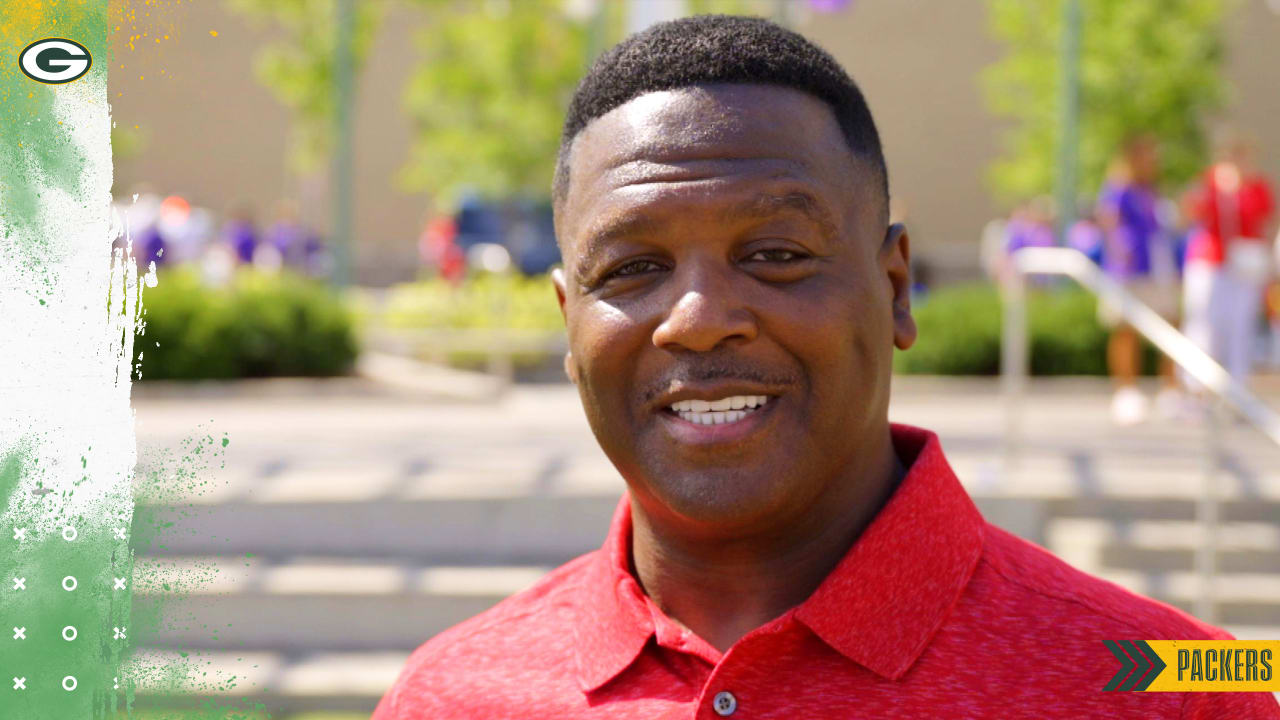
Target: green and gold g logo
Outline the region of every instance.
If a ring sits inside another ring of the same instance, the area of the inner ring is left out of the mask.
[[[30,44],[19,54],[19,65],[24,74],[36,81],[47,84],[62,84],[71,82],[85,75],[90,69],[92,62],[90,54],[84,46],[74,41],[61,38],[47,38]]]

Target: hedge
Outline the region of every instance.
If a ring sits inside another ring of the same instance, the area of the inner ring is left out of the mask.
[[[327,376],[347,374],[354,364],[357,348],[352,316],[338,295],[322,283],[289,273],[267,274],[251,270],[238,271],[227,287],[207,287],[193,268],[162,269],[158,286],[143,290],[145,332],[134,345],[142,354],[140,379],[202,379],[283,376]]]
[[[144,290],[145,332],[135,345],[142,353],[141,380],[286,376],[328,376],[349,373],[357,353],[356,318],[392,327],[479,328],[506,327],[563,332],[563,323],[548,276],[478,276],[456,289],[437,279],[392,287],[376,311],[367,295],[353,294],[345,301],[325,285],[290,273],[265,274],[250,270],[238,273],[228,287],[206,287],[193,268],[163,269],[159,286]],[[912,349],[895,353],[895,372],[907,374],[996,375],[1000,368],[1001,304],[995,287],[985,284],[940,288],[915,301],[913,312],[920,334]],[[1090,293],[1073,286],[1033,289],[1028,295],[1032,375],[1105,375],[1107,333],[1096,321],[1096,301]],[[483,364],[485,357],[459,354],[449,360],[466,365]],[[1147,373],[1155,367],[1155,352],[1148,346],[1144,362]],[[546,362],[546,358],[517,356],[517,366]]]
[[[909,350],[896,352],[895,371],[906,374],[967,375],[996,375],[1000,369],[1002,308],[996,288],[988,284],[949,287],[933,291],[915,304],[913,314],[919,331],[917,341]],[[1096,300],[1092,294],[1075,286],[1029,289],[1027,310],[1030,338],[1030,362],[1032,375],[1105,375],[1107,332],[1097,321]],[[1147,346],[1144,350],[1144,371],[1150,373],[1154,371],[1156,352]]]
[[[387,290],[379,319],[388,328],[505,328],[554,331],[563,330],[564,324],[549,274],[532,276],[477,273],[457,288],[438,278],[396,285]],[[356,313],[363,319],[371,318],[373,307],[359,306]]]

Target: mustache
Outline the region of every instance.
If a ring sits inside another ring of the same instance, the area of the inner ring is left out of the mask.
[[[735,380],[773,386],[785,386],[797,384],[799,379],[792,373],[783,373],[736,359],[724,358],[707,358],[687,362],[673,367],[659,378],[645,385],[640,394],[642,403],[646,405],[650,404],[677,384],[704,383],[714,381]]]

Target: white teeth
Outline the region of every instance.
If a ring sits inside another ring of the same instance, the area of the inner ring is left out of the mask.
[[[678,401],[669,406],[671,410],[678,413],[687,412],[707,413],[712,412],[724,412],[732,410],[740,410],[744,408],[756,408],[766,403],[768,396],[732,396],[712,401],[694,399]]]
[[[715,401],[686,400],[675,403],[670,406],[682,419],[695,424],[709,425],[735,423],[767,402],[768,396],[733,396],[733,397]],[[725,410],[716,410],[723,406]]]

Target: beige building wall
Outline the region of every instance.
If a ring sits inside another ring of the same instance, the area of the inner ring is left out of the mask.
[[[998,127],[985,110],[977,74],[1000,55],[1000,47],[988,36],[984,4],[975,0],[855,0],[851,9],[837,15],[811,15],[796,28],[833,52],[866,93],[884,140],[896,210],[905,216],[912,233],[914,252],[950,279],[977,275],[977,237],[984,223],[1000,212],[986,192],[985,168],[998,151]],[[220,213],[248,202],[265,222],[279,198],[298,198],[314,223],[323,228],[329,220],[323,180],[298,181],[287,169],[285,154],[289,123],[288,114],[252,76],[253,53],[271,34],[228,12],[219,1],[175,5],[167,22],[176,29],[172,42],[129,51],[126,33],[116,33],[111,80],[114,120],[126,129],[137,125],[145,143],[137,156],[116,161],[116,194],[123,197],[145,182],[157,192],[177,192]],[[401,193],[394,180],[407,152],[410,130],[401,110],[401,91],[417,55],[412,42],[424,23],[414,10],[394,3],[359,82],[355,132],[357,275],[364,282],[382,283],[411,277],[417,264],[415,244],[426,204],[423,196]],[[1229,24],[1228,78],[1234,89],[1229,117],[1258,137],[1263,168],[1280,178],[1280,16],[1263,0],[1244,0]]]

